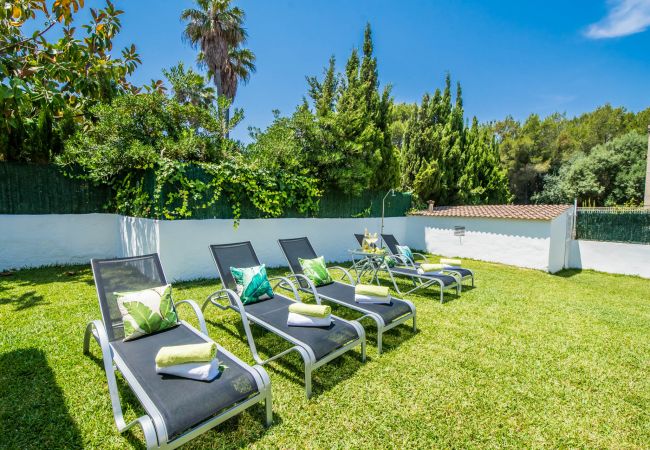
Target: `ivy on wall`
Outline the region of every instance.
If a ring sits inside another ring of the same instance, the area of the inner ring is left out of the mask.
[[[281,216],[289,210],[293,210],[305,216],[313,215],[318,212],[321,193],[314,178],[285,172],[272,173],[268,170],[227,162],[216,164],[189,164],[168,160],[164,160],[149,172],[130,173],[115,186],[114,207],[117,213],[134,216],[160,218],[169,220],[193,218],[197,211],[213,208],[221,201],[229,207],[236,224],[242,216],[242,204],[247,201],[258,210],[260,217],[272,218]]]

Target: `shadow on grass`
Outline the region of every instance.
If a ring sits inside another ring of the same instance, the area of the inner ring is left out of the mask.
[[[560,271],[553,274],[551,275],[563,278],[570,278],[574,276],[578,275],[582,273],[582,269],[564,269]]]
[[[318,396],[320,392],[331,389],[339,383],[350,377],[361,367],[362,363],[359,348],[354,348],[334,360],[318,368],[312,374],[313,397]],[[301,357],[294,351],[287,355],[272,362],[270,366],[265,366],[274,372],[288,380],[297,384],[304,388],[304,363]],[[255,324],[251,324],[251,331],[258,352],[270,356],[277,354],[291,347],[292,344],[285,340]],[[207,319],[206,322],[232,336],[245,341],[246,337],[242,324],[238,321],[235,325],[236,331],[222,323]],[[283,370],[277,370],[279,365]]]
[[[0,298],[0,306],[4,305],[13,304],[15,311],[21,311],[36,306],[49,304],[46,302],[44,302],[44,297],[40,295],[37,295],[35,291],[29,291],[17,297]]]
[[[43,351],[33,348],[12,350],[0,356],[0,447],[25,449],[30,448],[82,448],[83,444],[77,425],[69,414],[62,391],[57,384],[52,370],[49,366]]]
[[[45,285],[59,283],[68,283],[73,282],[84,283],[90,285],[94,285],[93,279],[89,264],[84,265],[64,266],[49,266],[17,270],[11,273],[11,275],[0,278],[0,287],[4,284],[6,289],[10,289],[16,287],[21,287]]]

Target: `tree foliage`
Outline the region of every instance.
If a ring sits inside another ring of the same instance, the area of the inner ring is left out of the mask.
[[[650,108],[636,114],[619,107],[615,108],[608,104],[574,118],[568,118],[563,114],[556,113],[543,118],[533,113],[522,123],[510,117],[491,125],[498,137],[502,164],[508,172],[511,190],[517,203],[529,203],[534,199],[551,199],[548,195],[537,195],[543,190],[551,192],[554,186],[546,186],[556,181],[555,177],[545,177],[550,174],[556,174],[577,155],[587,155],[596,147],[632,131],[645,134],[650,120]]]
[[[587,152],[580,150],[575,153],[570,160],[564,163],[556,174],[546,175],[544,179],[544,189],[532,197],[534,201],[542,203],[569,203],[576,199],[582,204],[611,206],[620,205],[637,205],[642,204],[646,164],[646,155],[647,137],[633,131],[624,135],[595,146]]]
[[[398,178],[398,164],[390,133],[390,114],[392,103],[389,87],[379,88],[377,62],[374,52],[371,29],[368,24],[365,31],[361,57],[357,49],[353,50],[347,62],[343,73],[336,73],[335,58],[331,57],[322,78],[307,77],[309,100],[305,99],[290,118],[276,117],[272,125],[263,133],[256,129],[252,134],[256,141],[249,149],[260,165],[306,168],[321,184],[324,189],[332,189],[358,194],[368,189],[387,189],[395,186]]]
[[[499,168],[498,147],[491,130],[479,126],[475,118],[470,129],[465,126],[461,85],[457,84],[454,99],[451,90],[451,77],[446,75],[444,91],[437,89],[433,96],[425,94],[420,105],[401,106],[402,116],[399,127],[404,130],[401,139],[401,186],[403,190],[412,189],[420,201],[433,200],[440,205],[450,205],[466,203],[499,203],[508,202],[510,196],[508,191],[506,174]],[[405,111],[410,111],[410,116],[404,121]]]
[[[264,216],[277,217],[290,208],[306,214],[317,210],[320,193],[314,179],[294,172],[277,172],[249,164],[240,154],[236,143],[228,138],[229,127],[235,126],[242,118],[241,110],[226,122],[225,113],[229,106],[225,96],[207,107],[187,101],[182,103],[159,92],[143,94],[129,94],[118,97],[111,103],[95,105],[90,111],[97,120],[86,130],[78,132],[67,142],[64,153],[57,158],[57,162],[68,174],[111,186],[115,192],[113,210],[123,214],[171,219],[190,217],[194,208],[208,208],[223,197],[227,198],[236,220],[240,218],[242,202],[251,201]]]
[[[0,160],[36,162],[44,163],[62,151],[64,140],[87,120],[89,108],[103,101],[109,101],[122,93],[137,90],[126,79],[141,62],[133,44],[124,48],[118,58],[113,53],[113,40],[121,30],[120,16],[122,12],[107,0],[103,9],[90,9],[91,21],[79,27],[72,26],[75,14],[84,4],[83,0],[57,0],[50,3],[43,0],[9,0],[0,11],[0,130]],[[57,26],[62,28],[62,38],[48,42],[47,32]],[[34,25],[44,20],[46,24],[42,29]],[[25,29],[37,29],[27,36]]]
[[[168,69],[163,69],[163,73],[170,84],[173,96],[179,103],[184,104],[189,103],[193,105],[208,108],[215,102],[216,98],[215,91],[212,87],[208,86],[206,78],[202,75],[189,68],[186,71],[184,63],[180,62],[176,65]]]
[[[129,171],[151,168],[162,159],[184,162],[218,162],[228,153],[225,149],[235,146],[233,142],[226,139],[218,110],[213,106],[206,108],[189,103],[181,103],[160,93],[122,95],[109,104],[99,104],[91,108],[90,112],[97,120],[86,130],[78,132],[67,142],[64,153],[56,159],[61,165],[82,168],[87,177],[96,182],[111,184]],[[237,125],[233,119],[230,126]]]
[[[244,47],[247,40],[247,33],[243,25],[245,17],[243,10],[231,5],[231,0],[195,0],[195,7],[186,9],[181,13],[181,18],[186,24],[183,36],[193,47],[200,49],[197,59],[200,67],[206,67],[216,87],[218,96],[224,96],[232,102],[236,95],[239,83],[248,83],[251,74],[256,70],[255,62],[256,58],[252,51]],[[226,119],[230,113],[227,109]]]

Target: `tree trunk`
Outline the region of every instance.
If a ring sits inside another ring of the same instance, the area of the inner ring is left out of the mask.
[[[213,69],[213,81],[216,87],[217,93],[217,97],[219,97],[223,95],[223,90],[220,72],[222,72],[218,69]]]
[[[225,113],[225,120],[226,130],[225,137],[228,138],[229,138],[229,129],[230,111],[230,107],[227,107]]]
[[[220,70],[214,70],[213,73],[214,73],[213,80],[216,87],[217,93],[217,99],[223,95],[223,87],[222,83]],[[224,136],[229,139],[229,130],[230,108],[227,108],[224,115],[225,119],[225,125]]]

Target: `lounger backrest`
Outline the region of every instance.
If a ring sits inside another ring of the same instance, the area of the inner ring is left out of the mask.
[[[364,238],[365,238],[364,234],[357,234],[355,233],[354,235],[360,246],[364,245],[363,244]]]
[[[397,247],[399,243],[394,236],[395,235],[389,234],[382,234],[381,236],[383,241],[387,246],[392,254],[398,255],[399,253]]]
[[[301,238],[285,239],[279,239],[278,242],[286,258],[293,273],[298,274],[302,274],[303,272],[302,268],[299,262],[299,258],[306,259],[312,259],[318,257],[309,240],[306,236]],[[301,287],[307,287],[304,281],[300,280]]]
[[[151,254],[142,256],[114,259],[92,259],[91,263],[103,321],[110,341],[123,339],[124,335],[122,318],[117,305],[116,292],[126,292],[142,290],[167,284],[158,255]]]
[[[250,241],[228,244],[210,245],[210,250],[217,266],[218,271],[224,287],[232,290],[236,290],[236,284],[229,267],[243,268],[256,266],[260,265],[260,263]]]

